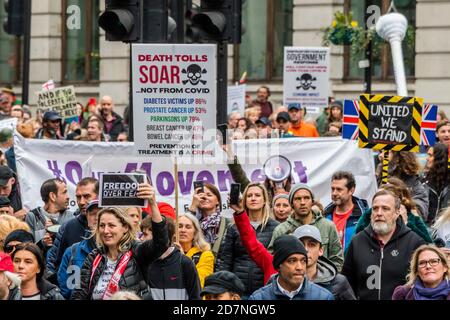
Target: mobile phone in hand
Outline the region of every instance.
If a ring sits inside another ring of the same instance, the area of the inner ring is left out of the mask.
[[[200,188],[199,192],[204,193],[204,185],[203,181],[194,181],[194,190],[198,190],[196,189]]]
[[[237,205],[239,204],[240,190],[240,183],[233,183],[231,184],[230,199],[230,205]]]

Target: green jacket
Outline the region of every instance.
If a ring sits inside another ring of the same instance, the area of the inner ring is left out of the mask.
[[[428,243],[434,243],[429,233],[426,225],[421,217],[415,215],[408,211],[407,215],[408,219],[407,220],[407,226],[414,232],[422,238]],[[372,211],[372,208],[369,208],[362,214],[357,224],[355,234],[356,234],[365,229],[370,224],[370,220]]]
[[[320,136],[323,136],[328,130],[328,114],[324,111],[323,111],[316,120],[316,126]]]
[[[232,163],[228,162],[228,167],[230,170],[230,172],[234,181],[241,184],[241,193],[244,193],[243,192],[247,186],[251,183],[242,167],[237,158],[237,156],[235,156],[233,161]]]
[[[323,256],[333,262],[339,272],[342,268],[344,260],[343,255],[343,249],[335,226],[333,222],[323,217],[321,213],[313,211],[313,218],[310,224],[318,228],[321,234],[322,244],[324,251]],[[295,220],[293,213],[286,221],[277,226],[273,232],[272,238],[267,250],[272,252],[274,240],[284,234],[292,234],[296,229],[302,225],[299,221]]]

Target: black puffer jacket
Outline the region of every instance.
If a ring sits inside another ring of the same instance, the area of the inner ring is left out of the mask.
[[[149,267],[151,263],[157,259],[163,253],[167,250],[169,242],[167,230],[165,223],[165,219],[160,223],[152,223],[154,239],[142,243],[135,241],[129,244],[132,251],[132,256],[128,263],[122,276],[119,281],[119,290],[125,290],[133,292],[139,295],[147,294],[147,285],[143,275]],[[87,257],[82,267],[81,274],[80,289],[73,290],[72,299],[77,300],[91,300],[93,291],[106,265],[107,258],[104,250],[97,248],[92,251]],[[90,284],[93,262],[98,254],[102,254],[102,259],[94,273],[91,286]],[[123,254],[123,253],[118,256],[118,262]]]
[[[221,254],[222,260],[218,267],[218,271],[223,270],[229,271],[234,273],[241,279],[245,286],[245,290],[244,295],[250,295],[258,289],[264,286],[264,276],[262,271],[252,260],[249,256],[244,246],[242,245],[239,233],[235,224],[229,226],[223,245],[223,249]],[[257,239],[267,248],[271,240],[273,231],[279,223],[273,219],[269,219],[266,226],[263,231],[260,224],[256,230]]]

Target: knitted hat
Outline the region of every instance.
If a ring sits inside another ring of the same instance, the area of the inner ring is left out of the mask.
[[[25,230],[21,229],[18,229],[13,231],[7,235],[4,241],[4,245],[6,245],[12,241],[18,241],[22,243],[34,243],[34,236],[29,232]]]
[[[277,200],[282,198],[285,199],[289,200],[289,193],[285,193],[283,192],[284,193],[279,193],[274,196],[273,199],[273,203],[271,204],[275,205],[275,203]]]
[[[293,254],[300,254],[304,255],[307,260],[307,252],[305,248],[301,242],[296,238],[292,235],[282,235],[275,240],[273,246],[273,265],[275,269],[278,269],[279,265],[284,262],[287,258]]]
[[[292,207],[293,203],[293,199],[296,192],[302,189],[308,190],[310,193],[313,200],[314,200],[314,195],[312,190],[309,185],[302,183],[298,183],[300,184],[296,184],[293,186],[291,188],[289,196],[289,202],[291,205]]]

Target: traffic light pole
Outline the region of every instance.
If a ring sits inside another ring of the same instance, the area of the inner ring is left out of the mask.
[[[22,86],[22,104],[28,104],[29,100],[29,80],[30,58],[30,52],[31,30],[31,0],[25,0],[24,21],[24,41],[23,45],[24,45],[23,53]]]
[[[227,42],[219,42],[217,45],[217,112],[216,117],[217,125],[227,123],[227,82],[228,56],[227,52],[228,46]]]

